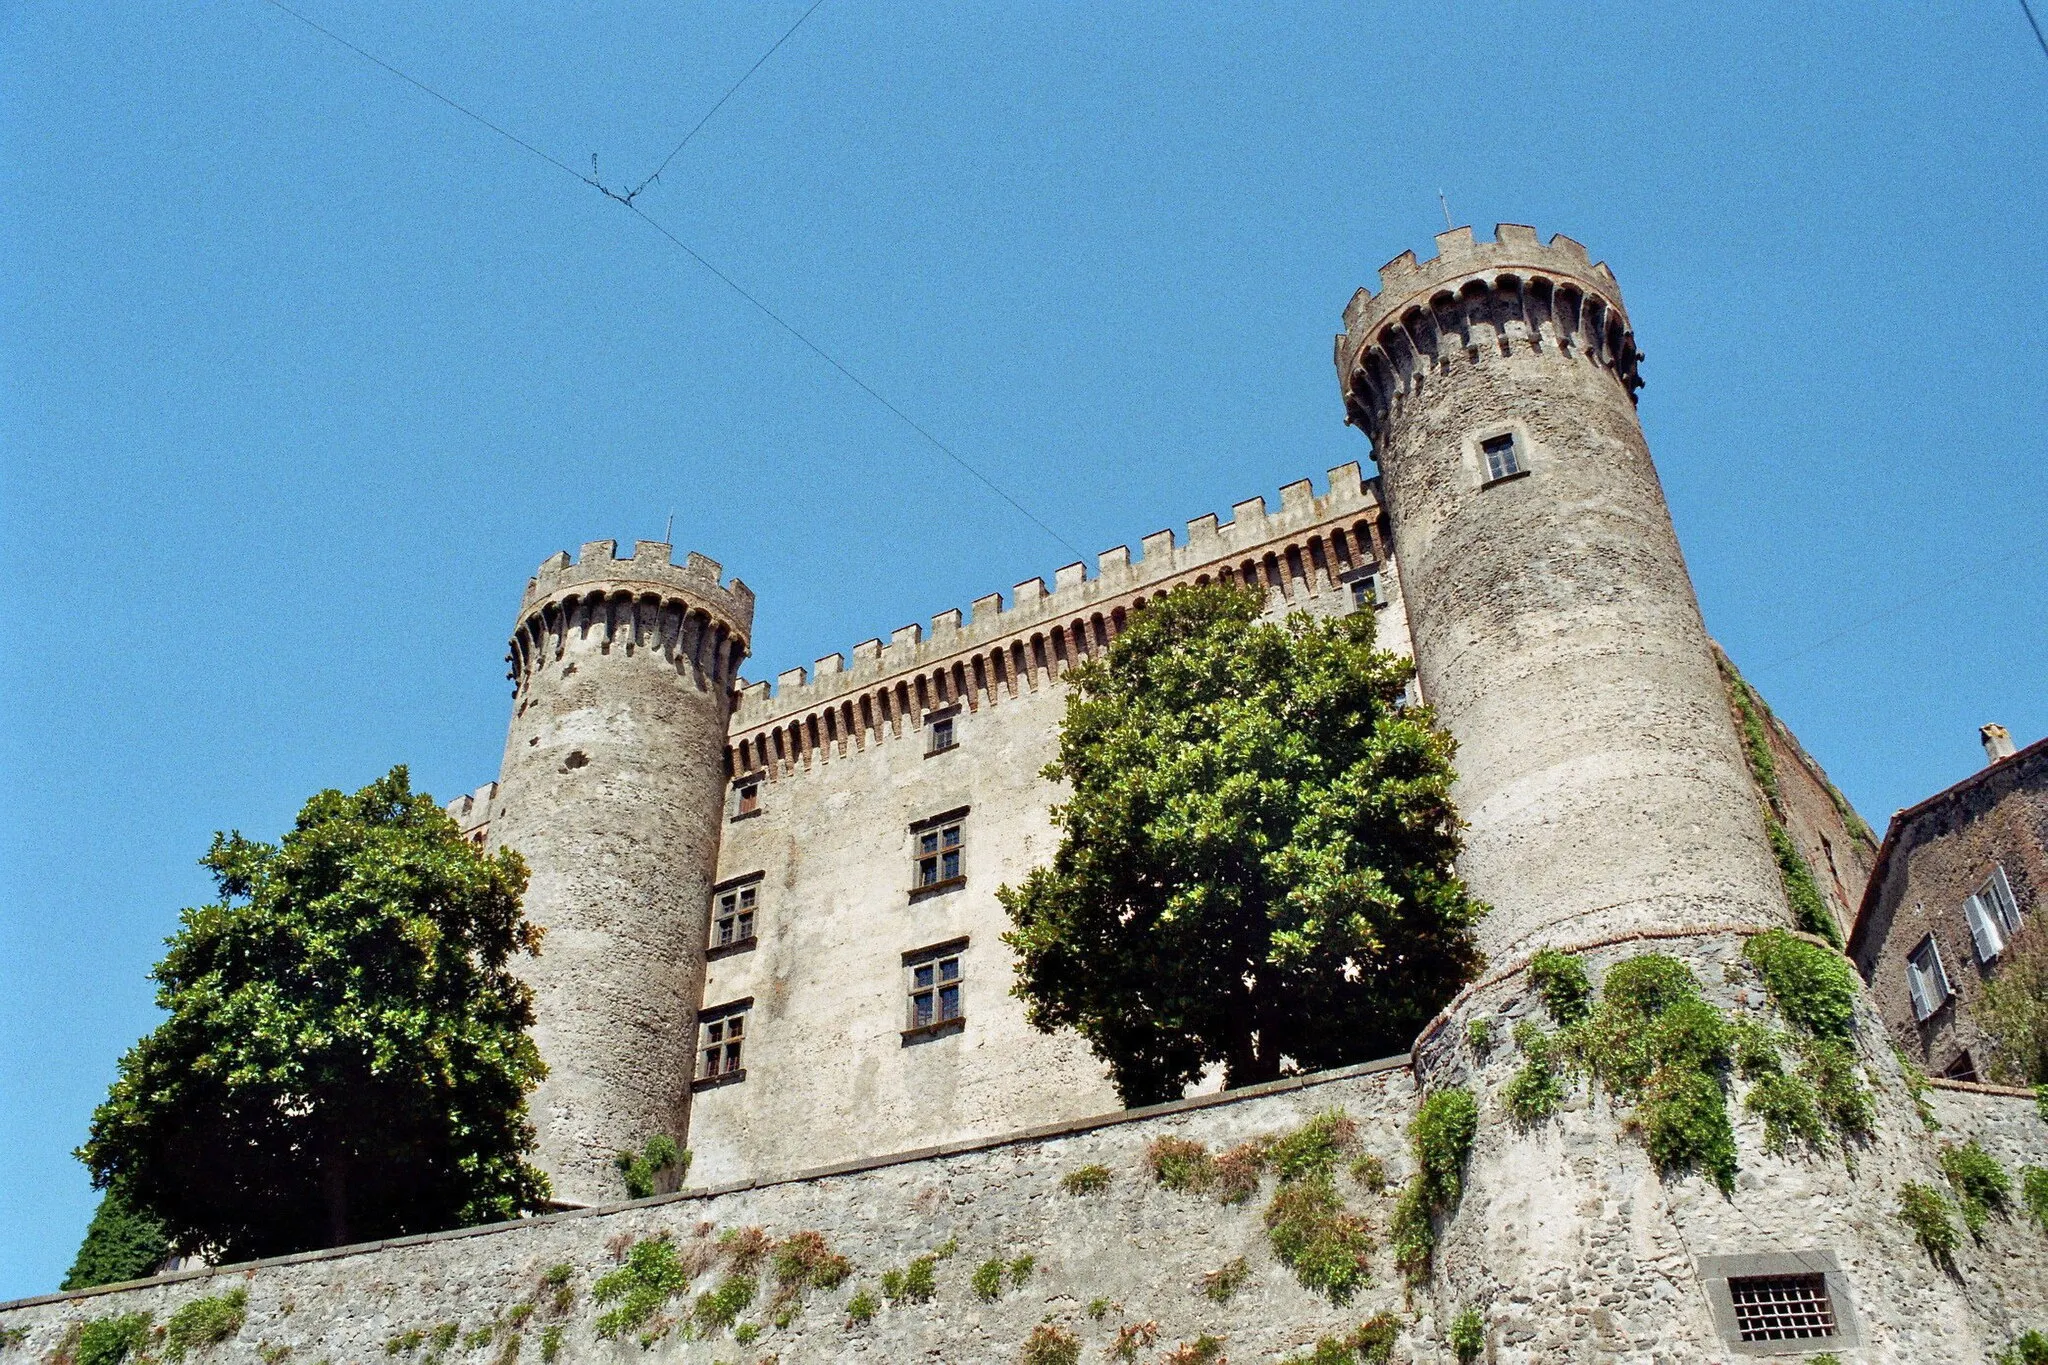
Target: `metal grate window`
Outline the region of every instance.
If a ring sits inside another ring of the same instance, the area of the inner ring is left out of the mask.
[[[1728,1283],[1740,1339],[1745,1342],[1834,1337],[1838,1332],[1833,1304],[1828,1294],[1824,1274],[1799,1275],[1731,1278]]]

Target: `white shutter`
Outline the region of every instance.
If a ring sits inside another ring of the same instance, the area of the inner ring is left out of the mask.
[[[1997,914],[2009,933],[2017,932],[2021,926],[2018,906],[2002,863],[1994,866],[1994,870],[1980,894],[1994,906]]]
[[[1990,963],[2003,951],[2004,943],[1996,913],[1981,895],[1971,895],[1965,899],[1964,910],[1972,936],[1979,963]]]
[[[1946,974],[1937,939],[1930,935],[1926,942],[1932,965],[1933,984],[1937,993],[1931,993],[1932,1004],[1937,1010],[1953,993],[1950,981]]]
[[[1928,1004],[1916,957],[1909,956],[1905,969],[1905,973],[1912,1005],[1916,1021],[1923,1021],[1928,1018],[1932,1011]]]

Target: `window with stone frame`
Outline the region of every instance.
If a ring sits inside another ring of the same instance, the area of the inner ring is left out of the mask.
[[[732,818],[736,819],[758,814],[761,808],[760,803],[761,781],[757,778],[738,781],[734,785],[734,805]]]
[[[1938,1011],[1950,998],[1952,991],[1942,962],[1938,944],[1930,933],[1908,955],[1906,965],[1907,983],[1916,1021],[1925,1021]]]
[[[713,949],[732,947],[753,941],[755,937],[759,882],[755,881],[720,891],[715,897],[709,946]]]
[[[1354,576],[1349,583],[1353,610],[1361,610],[1377,608],[1386,604],[1384,585],[1378,572],[1370,572]]]
[[[913,877],[913,894],[954,886],[964,882],[964,828],[966,813],[965,808],[923,821],[912,827],[914,854]]]
[[[748,999],[702,1012],[699,1019],[700,1037],[697,1059],[696,1079],[699,1083],[740,1079],[744,1074],[744,1050],[752,1001]]]
[[[1730,1278],[1728,1287],[1741,1342],[1767,1342],[1829,1339],[1838,1336],[1834,1306],[1823,1274],[1795,1274]]]
[[[906,1032],[933,1029],[964,1020],[964,957],[968,942],[964,939],[906,954],[904,960],[907,983],[907,1001]]]
[[[953,711],[930,717],[927,723],[927,754],[941,753],[957,747],[958,741],[957,715]]]
[[[1489,483],[1499,481],[1523,472],[1525,468],[1517,438],[1511,433],[1486,438],[1480,444],[1481,455],[1485,465],[1484,481]]]

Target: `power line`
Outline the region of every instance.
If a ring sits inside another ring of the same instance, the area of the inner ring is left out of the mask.
[[[1955,587],[2004,566],[2029,551],[2032,547],[2023,546],[2014,551],[1947,580],[1933,588],[1919,594],[1892,602],[1882,611],[1853,623],[1798,650],[1764,662],[1764,667],[1778,667],[1807,656],[1856,632],[1893,616],[1903,608],[1914,606],[1950,591]]]
[[[2048,55],[2048,35],[2044,35],[2043,28],[2036,18],[2028,0],[2019,0],[2022,9],[2044,53]]]
[[[320,24],[280,0],[262,1],[426,94],[626,208],[772,322],[782,329],[1055,541],[1079,559],[1086,559],[1081,551],[970,462],[726,273],[631,201],[652,178],[628,194],[610,190],[592,176],[586,176],[540,148]],[[675,149],[677,153],[762,62],[758,62],[721,98]],[[764,56],[771,55],[824,0],[817,0]],[[661,164],[664,170],[675,152]]]
[[[814,0],[810,6],[704,114],[667,155],[657,169],[625,196],[627,205],[651,184],[658,180],[670,163],[723,106],[811,16],[825,1]]]

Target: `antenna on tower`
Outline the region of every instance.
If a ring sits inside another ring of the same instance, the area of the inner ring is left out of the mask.
[[[1444,192],[1440,188],[1439,193],[1439,199],[1447,231],[1451,231],[1454,227]]]
[[[664,544],[672,544],[673,513],[672,510],[668,515],[664,533]]]

